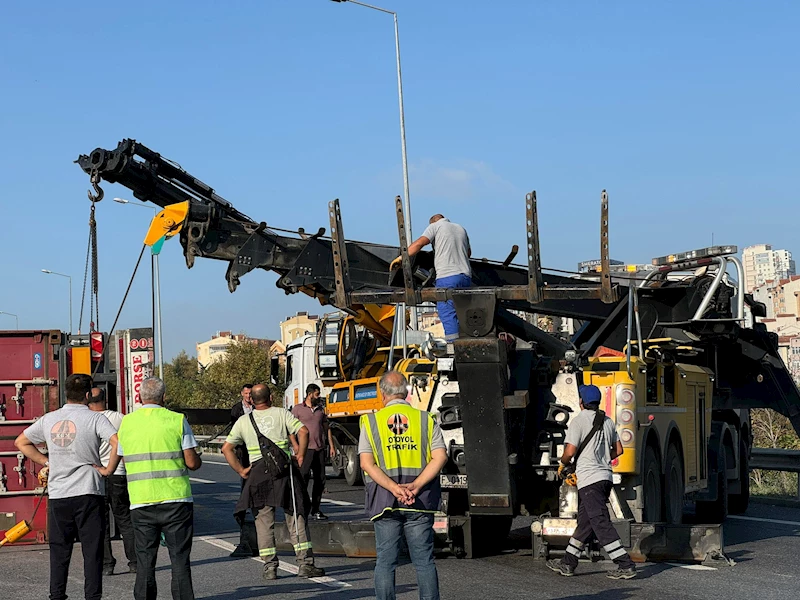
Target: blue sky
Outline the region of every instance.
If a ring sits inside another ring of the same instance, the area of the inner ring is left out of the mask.
[[[441,212],[469,229],[474,255],[503,259],[513,243],[524,243],[524,193],[537,189],[544,266],[572,269],[578,261],[598,256],[599,192],[606,187],[611,199],[611,256],[631,263],[710,244],[712,232],[717,243],[768,243],[796,251],[800,151],[799,4],[792,2],[510,2],[382,0],[384,7],[399,11],[414,232],[419,234],[431,213]],[[66,280],[41,274],[41,267],[72,274],[77,318],[87,235],[87,178],[72,161],[79,155],[130,136],[178,162],[253,218],[284,228],[327,226],[326,202],[341,198],[346,237],[388,243],[397,240],[392,198],[402,192],[392,17],[360,7],[321,0],[271,0],[267,2],[6,2],[0,22],[0,209],[3,234],[1,310],[19,314],[21,328],[67,328]],[[162,253],[163,315],[167,358],[223,329],[276,338],[280,319],[299,310],[320,311],[315,302],[277,290],[275,274],[248,274],[236,294],[227,293],[224,263],[202,260],[189,272],[175,240]],[[148,225],[148,211],[111,202],[113,196],[131,197],[123,187],[105,185],[107,200],[99,205],[101,327],[110,327]],[[119,327],[147,326],[149,319],[149,279],[145,269],[135,285]],[[13,327],[13,319],[0,315],[0,327]]]

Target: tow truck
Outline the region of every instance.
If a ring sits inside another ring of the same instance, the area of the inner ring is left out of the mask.
[[[471,260],[474,288],[437,290],[431,252],[408,257],[401,198],[395,198],[399,246],[346,240],[339,201],[329,202],[330,236],[321,228],[311,235],[302,228],[288,234],[246,217],[209,186],[135,140],[124,140],[113,150],[98,148],[76,161],[94,182],[118,183],[130,189],[136,198],[162,206],[147,237],[178,235],[189,268],[199,256],[225,261],[227,286],[233,293],[245,275],[257,268],[278,273],[277,286],[287,293],[302,292],[351,316],[353,322],[386,339],[386,326],[375,327],[376,309],[452,299],[459,318],[460,336],[450,347],[433,344],[404,368],[426,390],[440,389],[419,399],[419,405],[436,414],[445,433],[449,457],[442,479],[445,492],[436,527],[442,543],[457,555],[470,557],[497,547],[505,539],[515,515],[539,515],[530,528],[536,558],[560,552],[574,525],[574,515],[559,509],[563,492],[555,473],[565,431],[578,406],[578,385],[595,382],[604,392],[604,411],[615,418],[626,453],[614,466],[612,505],[621,536],[636,558],[704,559],[722,554],[721,527],[682,525],[684,503],[694,501],[706,522],[720,523],[729,511],[744,511],[749,497],[747,466],[752,437],[747,411],[752,408],[772,408],[786,416],[800,433],[800,395],[779,355],[776,336],[760,324],[745,327],[745,305],[755,317],[766,315],[764,306],[745,293],[735,246],[716,246],[655,259],[655,269],[642,279],[610,272],[608,198],[604,190],[600,199],[600,268],[594,279],[551,274],[541,268],[536,193],[525,196],[526,265],[513,264],[515,249],[503,260]],[[569,341],[558,339],[520,317],[519,312],[571,318],[581,325]],[[365,378],[348,380],[342,399],[353,409],[375,410],[379,396],[366,394]],[[389,263],[400,254],[403,268],[390,274]],[[381,358],[374,364],[385,369],[392,361]]]

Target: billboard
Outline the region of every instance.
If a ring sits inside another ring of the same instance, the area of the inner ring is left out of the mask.
[[[153,333],[153,328],[137,328],[116,332],[116,344],[118,372],[118,405],[120,412],[127,414],[141,406],[140,394],[140,387],[145,378],[153,376],[155,372]]]

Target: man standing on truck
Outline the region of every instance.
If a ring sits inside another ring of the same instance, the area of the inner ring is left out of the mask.
[[[120,427],[118,453],[125,461],[137,557],[137,571],[134,589],[134,600],[155,600],[157,596],[155,568],[162,532],[169,552],[172,571],[171,591],[173,600],[194,600],[190,561],[192,547],[194,507],[189,472],[200,468],[202,461],[197,452],[198,444],[185,416],[164,408],[165,384],[160,378],[148,377],[140,385],[141,408],[125,416]]]
[[[119,462],[116,430],[104,415],[89,410],[87,406],[93,382],[88,374],[72,374],[65,381],[66,404],[60,409],[47,413],[16,438],[15,445],[27,458],[48,470],[49,505],[48,510],[48,535],[50,550],[50,600],[63,600],[67,598],[66,592],[69,568],[75,541],[80,541],[84,564],[84,594],[86,600],[100,600],[102,596],[103,554],[103,538],[105,526],[104,477],[114,472]],[[100,467],[100,447],[102,442],[107,442],[112,448],[107,467]],[[43,455],[34,444],[47,444],[48,456]]]
[[[306,521],[309,505],[308,494],[299,471],[304,462],[308,445],[308,429],[287,410],[272,406],[272,394],[267,385],[259,384],[252,388],[251,397],[254,403],[254,411],[237,419],[221,450],[228,463],[246,482],[234,511],[237,519],[241,523],[248,508],[253,512],[260,555],[265,563],[263,578],[267,580],[277,579],[278,560],[274,529],[276,508],[283,507],[289,536],[295,550],[299,578],[323,577],[324,570],[315,566],[310,537]],[[289,457],[289,434],[298,436],[299,451],[296,456],[297,462],[279,475],[273,475],[270,466],[286,459],[282,453]],[[234,447],[244,443],[249,453],[249,467],[243,467],[237,458]]]
[[[113,514],[115,523],[121,534],[124,550],[128,563],[129,572],[136,573],[136,555],[134,534],[130,516],[130,501],[127,486],[127,479],[124,465],[121,461],[116,470],[106,478],[106,523],[104,539],[104,554],[103,575],[113,575],[116,561],[113,555],[110,532],[109,513]],[[90,401],[88,405],[90,410],[102,413],[114,427],[118,431],[124,415],[118,412],[107,409],[105,390],[95,387],[91,391]],[[100,459],[103,466],[108,466],[112,449],[109,443],[105,442],[100,446]]]
[[[434,514],[439,508],[441,497],[439,475],[447,460],[446,448],[441,430],[431,414],[412,407],[406,400],[408,393],[408,380],[398,371],[387,371],[379,381],[384,408],[377,412],[361,416],[359,445],[360,465],[365,473],[366,494],[365,507],[367,515],[374,523],[377,557],[374,573],[375,594],[378,600],[393,600],[395,596],[395,573],[398,562],[402,538],[405,537],[411,559],[416,570],[420,599],[439,600],[438,576],[433,556],[434,544],[433,526]]]
[[[579,499],[577,521],[577,526],[568,543],[565,555],[561,561],[547,560],[547,567],[563,576],[572,576],[578,565],[578,558],[586,545],[594,535],[608,555],[619,567],[606,575],[612,579],[633,579],[636,575],[634,563],[623,547],[618,534],[611,521],[607,506],[613,484],[611,461],[623,454],[623,448],[617,434],[614,422],[598,409],[603,395],[596,385],[584,385],[579,390],[581,412],[570,420],[566,435],[564,452],[560,460],[559,475],[563,477],[565,468],[577,454],[575,469]],[[566,480],[562,485],[570,485]]]
[[[409,245],[408,250],[409,258],[415,255],[430,243],[434,250],[434,264],[436,275],[435,284],[437,288],[467,288],[472,286],[470,261],[471,249],[468,236],[464,227],[451,222],[440,213],[430,217],[429,225],[418,239]],[[452,299],[444,302],[437,302],[437,311],[444,328],[445,338],[449,341],[458,338],[459,330],[458,320]],[[401,267],[401,257],[397,257],[390,265],[390,271]]]
[[[335,455],[335,450],[332,433],[329,427],[328,419],[320,399],[321,390],[318,385],[311,383],[306,387],[306,394],[304,402],[293,407],[292,414],[308,429],[309,435],[308,448],[300,471],[307,487],[309,479],[313,479],[313,484],[311,496],[311,509],[310,518],[319,520],[328,520],[327,516],[322,513],[320,507],[325,484],[326,452],[326,442],[329,449],[329,454],[332,459]]]

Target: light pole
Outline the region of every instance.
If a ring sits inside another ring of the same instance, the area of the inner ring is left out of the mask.
[[[73,330],[72,311],[72,279],[70,275],[65,274],[45,269],[41,269],[41,273],[42,272],[46,274],[51,274],[63,277],[68,278],[69,282],[69,333],[72,334]]]
[[[152,257],[153,280],[155,288],[154,293],[156,300],[156,323],[157,331],[153,333],[157,340],[157,359],[159,367],[159,376],[163,381],[164,375],[163,364],[162,337],[161,314],[160,279],[159,255],[155,253]],[[142,207],[154,211],[154,215],[158,215],[158,210],[154,207],[141,203],[121,198],[114,198],[115,202],[122,204]]]
[[[16,327],[17,331],[19,329],[18,316],[18,315],[11,313],[3,311],[0,311],[0,314],[4,315],[13,316],[15,319],[16,323]]]
[[[403,206],[406,240],[409,245],[412,241],[410,201],[405,126],[402,81],[399,36],[398,18],[396,12],[354,0],[332,0],[333,2],[342,3],[346,2],[393,15],[395,37],[397,74],[400,123],[401,147],[404,187],[404,201]],[[417,310],[412,307],[410,323],[412,329],[417,329]]]

